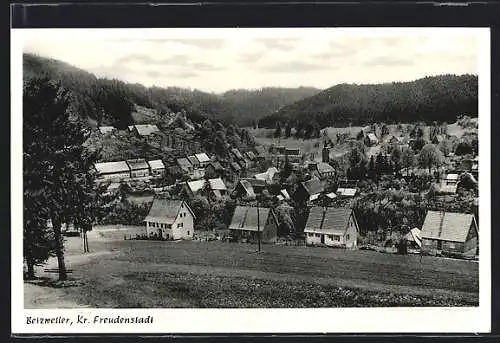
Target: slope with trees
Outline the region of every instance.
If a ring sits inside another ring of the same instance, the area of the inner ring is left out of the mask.
[[[455,122],[458,116],[465,114],[476,116],[478,109],[478,78],[474,75],[442,75],[438,76],[427,77],[410,82],[397,82],[381,84],[360,85],[352,84],[340,84],[325,90],[316,95],[286,106],[277,112],[260,120],[259,125],[263,127],[274,128],[277,121],[284,122],[290,121],[295,127],[317,124],[321,127],[336,126],[363,125],[379,122],[391,124],[402,122]]]

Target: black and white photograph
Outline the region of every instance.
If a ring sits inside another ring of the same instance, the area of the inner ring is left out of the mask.
[[[446,28],[315,28],[173,29],[82,29],[24,30],[19,46],[17,88],[19,92],[17,175],[20,232],[12,237],[16,272],[21,313],[36,310],[23,324],[41,324],[49,312],[57,324],[66,320],[70,330],[84,331],[86,325],[120,324],[163,325],[153,312],[133,316],[119,310],[211,309],[230,316],[224,309],[257,310],[287,309],[292,317],[295,310],[348,310],[393,309],[418,313],[418,309],[478,310],[483,299],[483,277],[489,278],[490,220],[489,207],[489,104],[480,98],[483,77],[489,78],[489,50],[482,50],[490,38],[484,29]],[[81,311],[93,309],[113,310],[112,316],[100,311],[81,318],[63,314],[74,309]],[[269,328],[270,317],[260,316]]]

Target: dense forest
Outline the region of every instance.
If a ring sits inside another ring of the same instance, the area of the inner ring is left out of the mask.
[[[200,124],[207,118],[241,126],[250,126],[257,120],[274,112],[286,105],[315,94],[320,91],[313,88],[266,88],[258,90],[232,90],[222,94],[209,93],[197,90],[186,89],[175,87],[162,88],[158,87],[148,87],[138,84],[132,84],[113,79],[98,78],[94,75],[64,62],[31,54],[24,54],[23,58],[24,78],[29,79],[35,76],[46,75],[50,78],[61,82],[62,86],[69,90],[73,97],[72,104],[80,115],[85,118],[89,118],[100,124],[110,124],[122,128],[133,123],[134,104],[153,109],[162,114],[185,110],[189,119]]]
[[[258,125],[262,127],[275,128],[278,122],[287,123],[295,127],[301,127],[309,125],[321,127],[333,126],[366,125],[376,122],[395,123],[430,122],[455,122],[459,115],[477,116],[478,106],[478,77],[473,75],[441,75],[439,76],[427,77],[411,82],[398,82],[368,85],[340,84],[325,90],[316,95],[284,107],[277,112],[261,119]]]

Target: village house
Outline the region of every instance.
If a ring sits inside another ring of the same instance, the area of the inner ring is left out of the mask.
[[[165,166],[162,160],[151,160],[153,161],[148,161],[149,169],[150,167],[150,172],[152,176],[163,176],[165,173]]]
[[[435,135],[433,136],[435,137],[433,137],[431,142],[434,144],[440,144],[440,143],[445,141],[446,139],[447,138],[443,135],[439,134]]]
[[[199,194],[206,182],[206,180],[202,179],[203,180],[198,180],[190,181],[186,182],[185,186],[186,192],[189,195],[187,196],[193,197]]]
[[[352,248],[356,248],[359,230],[359,227],[353,210],[349,208],[317,207],[312,207],[310,211],[304,231],[306,240],[306,245],[321,245],[333,247]]]
[[[272,209],[264,207],[236,206],[231,222],[229,226],[230,233],[234,240],[239,241],[244,240],[248,242],[255,243],[258,241],[260,233],[260,241],[263,243],[275,243],[277,239],[277,219]]]
[[[404,137],[402,136],[398,136],[392,135],[388,141],[389,144],[394,145],[403,145],[404,143]]]
[[[207,154],[205,153],[200,153],[194,155],[197,160],[200,167],[203,168],[207,166],[211,161]]]
[[[116,128],[112,126],[100,126],[99,129],[100,133],[104,135],[105,134],[111,133],[116,130]]]
[[[194,169],[193,166],[190,161],[186,158],[180,158],[176,160],[177,164],[181,169],[183,172],[189,175],[191,175],[192,174]]]
[[[456,213],[448,212],[428,211],[421,230],[422,244],[422,253],[430,255],[440,255],[471,258],[475,257],[478,249],[478,226],[475,218],[473,214]]]
[[[98,179],[105,180],[119,181],[129,179],[131,175],[130,172],[130,168],[128,164],[124,161],[120,161],[116,162],[109,162],[95,163],[94,167],[97,172]]]
[[[290,200],[290,196],[287,190],[285,189],[281,189],[279,194],[276,197],[278,201]]]
[[[266,151],[265,150],[262,146],[258,145],[255,145],[253,148],[254,153],[257,160],[264,160],[266,155]]]
[[[160,132],[159,128],[155,125],[149,124],[139,124],[137,125],[129,126],[129,131],[139,136],[149,136],[153,134],[154,133]]]
[[[195,169],[200,167],[200,163],[198,159],[197,159],[195,155],[191,155],[187,156],[187,158],[193,167]]]
[[[290,156],[288,157],[295,156],[300,156],[300,149],[298,148],[286,148],[284,154]]]
[[[245,153],[246,157],[251,161],[252,161],[252,162],[256,160],[256,156],[252,151],[248,151],[246,152]]]
[[[211,191],[209,196],[213,199],[220,199],[228,195],[228,191],[226,186],[221,178],[216,178],[212,179],[209,179],[208,182],[210,186]]]
[[[243,179],[239,180],[231,194],[232,197],[238,199],[249,201],[254,200],[256,199],[256,195],[252,185],[249,181],[250,180]]]
[[[265,181],[267,183],[272,183],[274,175],[280,172],[278,170],[276,167],[269,167],[266,172],[262,173],[255,174],[254,177],[256,179]]]
[[[320,180],[316,178],[312,178],[312,179],[298,183],[297,188],[294,194],[294,198],[298,201],[302,202],[311,201],[317,200],[322,192],[324,191],[324,187]]]
[[[307,168],[313,175],[322,180],[329,178],[334,177],[335,173],[335,169],[330,165],[328,163],[322,162],[310,162],[307,164]]]
[[[239,174],[241,171],[241,166],[236,162],[231,162],[231,167],[234,172]]]
[[[232,148],[234,149],[231,149],[231,151],[235,158],[239,161],[244,159],[244,157],[242,153],[236,148]]]
[[[146,177],[150,175],[150,168],[148,164],[145,159],[132,159],[126,161],[130,169],[130,174],[131,178],[137,178]]]
[[[192,239],[194,232],[194,222],[195,216],[193,212],[185,201],[155,198],[151,206],[148,214],[144,220],[148,237],[157,237],[158,239],[169,240]]]
[[[354,197],[357,191],[357,189],[355,188],[346,188],[342,187],[337,189],[336,193],[338,197]]]
[[[212,178],[222,177],[224,173],[224,169],[220,163],[221,162],[216,161],[212,161],[206,166],[205,171],[205,175]]]
[[[380,142],[374,133],[369,133],[365,136],[364,143],[365,145],[370,147],[373,146],[377,145]]]

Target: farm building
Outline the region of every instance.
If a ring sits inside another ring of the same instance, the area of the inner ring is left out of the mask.
[[[475,256],[478,248],[478,227],[474,215],[470,214],[430,211],[428,211],[421,230],[422,242],[422,253],[433,255],[444,255],[460,257],[468,257],[470,258]]]
[[[207,166],[205,169],[205,175],[213,177],[220,177],[223,175],[224,169],[220,163],[221,162],[215,161],[211,161]]]
[[[277,239],[277,220],[272,209],[263,207],[236,206],[229,228],[231,234],[235,240],[239,241],[243,239],[254,243],[258,241],[259,230],[261,243],[275,243]]]
[[[221,178],[215,178],[213,179],[209,179],[208,182],[211,190],[210,195],[212,197],[216,199],[219,199],[229,194],[226,186]]]
[[[150,168],[148,164],[145,159],[132,159],[126,161],[130,169],[130,174],[132,178],[146,177],[150,175]]]
[[[235,148],[231,149],[231,151],[234,156],[237,160],[243,160],[244,158],[243,154],[238,150],[238,149]]]
[[[405,241],[406,239],[407,247],[410,251],[410,252],[419,251],[421,247],[422,243],[422,241],[421,230],[417,228],[412,228],[404,237]]]
[[[336,192],[337,196],[342,197],[354,197],[357,191],[357,189],[355,188],[338,188]]]
[[[180,158],[176,160],[177,164],[181,169],[184,173],[191,174],[193,171],[193,166],[190,161],[186,158]]]
[[[324,191],[324,187],[320,180],[316,178],[313,178],[307,181],[301,182],[297,185],[297,188],[294,194],[294,198],[299,201],[313,201],[319,198],[319,195]]]
[[[232,195],[233,198],[250,200],[254,200],[256,197],[256,195],[253,187],[249,180],[243,179],[239,180],[234,189],[231,195]]]
[[[197,196],[204,186],[206,182],[205,180],[196,180],[194,181],[190,181],[186,182],[186,186],[187,194],[190,196]]]
[[[113,180],[117,181],[126,179],[130,178],[130,169],[128,164],[124,161],[117,162],[110,162],[96,163],[94,166],[98,174],[98,178],[105,180]]]
[[[321,162],[320,162],[316,164],[316,169],[318,173],[320,178],[323,179],[327,178],[332,177],[335,175],[335,170],[332,166],[327,163]]]
[[[101,134],[105,134],[110,133],[116,130],[116,128],[112,126],[101,126],[100,125],[99,130]]]
[[[251,161],[254,161],[256,159],[256,155],[251,151],[246,151],[248,152],[245,152],[246,157]]]
[[[237,162],[233,162],[230,164],[233,171],[237,173],[239,173],[241,171],[241,167]]]
[[[378,144],[380,142],[374,133],[370,133],[365,136],[364,142],[366,146],[373,146]]]
[[[322,245],[334,247],[353,248],[357,247],[357,242],[359,229],[357,221],[353,210],[349,208],[317,207],[311,207],[304,231],[307,245]]]
[[[191,156],[187,156],[187,158],[193,167],[194,168],[198,168],[200,167],[200,163],[198,159],[197,159],[195,155],[189,155]]]
[[[150,170],[151,175],[156,176],[160,176],[164,175],[165,171],[165,165],[164,165],[162,160],[151,160],[153,161],[148,161],[148,163]]]
[[[152,134],[160,131],[157,125],[147,124],[140,124],[142,125],[137,125],[129,126],[129,130],[134,133],[140,136],[148,136]]]
[[[205,153],[200,153],[194,155],[197,160],[200,167],[204,167],[210,163],[211,161],[207,154]]]
[[[278,169],[275,167],[269,167],[266,172],[262,173],[256,174],[254,176],[255,179],[262,180],[268,183],[271,183],[275,174],[278,173]]]
[[[453,184],[457,184],[458,183],[459,175],[457,174],[447,174],[445,181],[447,185]]]
[[[191,239],[193,238],[194,230],[194,223],[195,215],[187,204],[187,203],[181,200],[174,200],[155,198],[151,206],[148,214],[144,220],[148,237],[156,236],[161,239],[168,240]]]
[[[284,154],[290,156],[299,156],[300,154],[300,149],[298,148],[285,148],[285,150]]]

